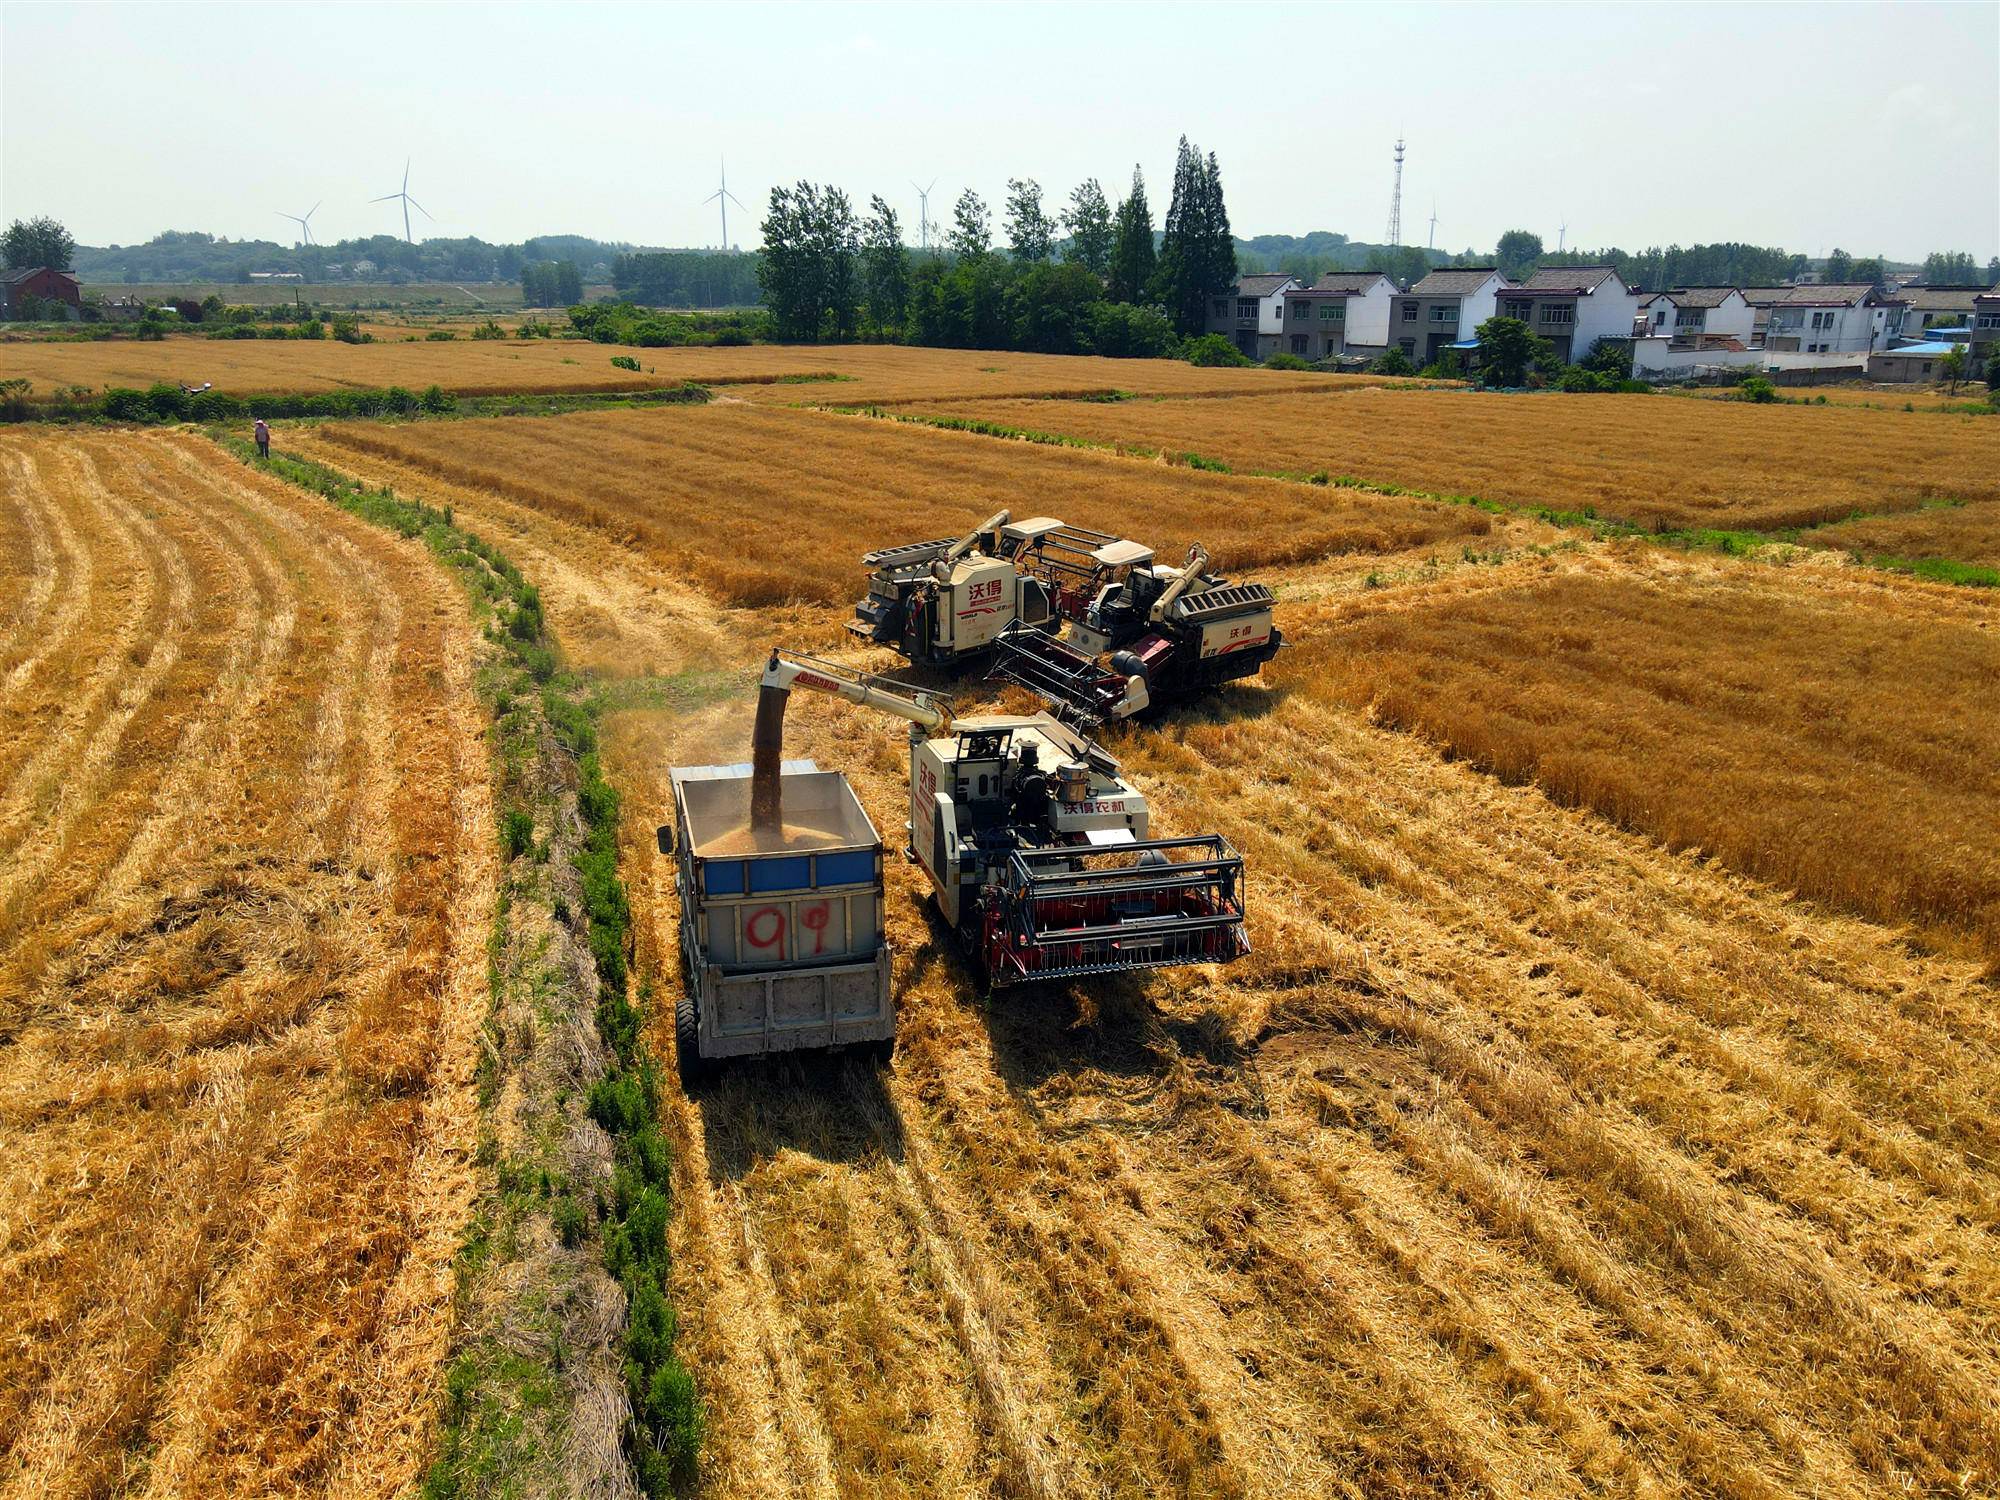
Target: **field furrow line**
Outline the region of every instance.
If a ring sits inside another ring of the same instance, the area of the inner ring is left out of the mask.
[[[1961,1452],[1975,1452],[1987,1438],[1974,1395],[1980,1377],[1963,1360],[1950,1329],[1902,1296],[1882,1290],[1851,1258],[1841,1264],[1781,1206],[1723,1195],[1707,1175],[1613,1099],[1597,1098],[1586,1107],[1541,1070],[1532,1029],[1513,1030],[1534,1011],[1504,1016],[1510,1030],[1473,1042],[1492,1027],[1459,992],[1473,970],[1471,994],[1505,993],[1506,977],[1483,951],[1490,942],[1468,945],[1453,926],[1424,941],[1435,953],[1411,950],[1394,961],[1407,971],[1404,1004],[1367,1012],[1372,1023],[1409,1040],[1499,1127],[1532,1121],[1548,1167],[1595,1184],[1613,1218],[1608,1223],[1640,1256],[1667,1244],[1697,1289],[1720,1278],[1735,1284],[1737,1298],[1752,1286],[1781,1321],[1830,1319],[1845,1330],[1818,1357],[1850,1368],[1826,1396],[1861,1413],[1874,1407],[1910,1408],[1894,1394],[1915,1385],[1927,1392],[1921,1418],[1933,1432],[1946,1427]],[[1358,922],[1377,942],[1394,932],[1399,947],[1418,935],[1380,896],[1349,892],[1374,910]],[[1328,786],[1353,777],[1344,749],[1317,755]],[[1258,831],[1271,812],[1238,787],[1232,794]],[[1298,764],[1312,764],[1330,729],[1315,723],[1312,742],[1297,745]],[[1420,886],[1395,891],[1398,900],[1439,900]],[[1245,833],[1246,846],[1277,850],[1271,838]],[[1732,1322],[1719,1303],[1708,1314]],[[1210,809],[1226,801],[1211,791]]]
[[[27,654],[0,684],[0,705],[23,729],[11,745],[0,749],[0,765],[10,772],[0,792],[0,851],[37,811],[36,796],[60,764],[75,754],[76,742],[133,662],[129,653],[144,649],[142,638],[157,639],[164,602],[163,533],[143,519],[136,522],[88,484],[72,450],[62,450],[60,479],[52,480],[31,455],[29,478],[48,507],[63,591]],[[97,535],[80,537],[78,524],[51,500],[58,494],[76,495]],[[111,624],[100,639],[85,635],[84,612],[96,598]],[[33,701],[23,697],[43,667],[55,664],[51,681]],[[125,561],[122,570],[100,567],[99,548]]]
[[[0,442],[0,459],[4,459],[4,515],[7,530],[0,537],[0,594],[7,601],[0,608],[0,706],[4,704],[18,666],[12,661],[20,641],[34,638],[58,586],[75,563],[71,550],[64,548],[59,568],[57,547],[50,540],[52,530],[62,536],[65,524],[58,510],[45,502],[31,455]]]

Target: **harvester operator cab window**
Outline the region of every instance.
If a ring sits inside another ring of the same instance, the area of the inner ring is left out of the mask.
[[[1047,832],[1051,807],[1052,786],[1048,773],[1040,768],[1038,750],[1033,742],[1022,744],[1013,779],[1012,811],[1014,823],[1021,828]]]

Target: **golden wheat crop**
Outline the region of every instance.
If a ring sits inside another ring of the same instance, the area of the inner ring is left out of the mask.
[[[1863,590],[1809,590],[1768,569],[1663,566],[1657,571],[1556,574],[1510,589],[1418,607],[1359,608],[1306,632],[1274,674],[1279,682],[1371,711],[1381,722],[1425,734],[1476,765],[1656,836],[1673,848],[1702,850],[1782,886],[1888,923],[1911,921],[1940,934],[1962,933],[2000,963],[2000,842],[1978,833],[2000,802],[2000,644],[1986,619],[1877,609]]]
[[[1884,556],[1912,559],[1938,557],[2000,569],[2000,502],[1974,501],[1957,505],[1932,504],[1915,511],[1832,524],[1803,533],[1801,540],[1807,544],[1854,551],[1869,557]]]
[[[1226,401],[1036,402],[954,403],[935,408],[940,414],[1171,451],[1190,450],[1246,471],[1349,476],[1374,483],[1628,520],[1641,526],[1779,528],[1806,526],[1863,513],[1912,509],[1931,498],[2000,499],[2000,423],[1930,414],[1682,400],[1663,396],[1586,396],[1366,389],[1332,396],[1313,394]]]
[[[1137,360],[878,346],[754,346],[694,348],[623,348],[575,340],[472,340],[462,327],[453,341],[407,340],[410,329],[376,325],[377,343],[351,345],[329,340],[218,340],[178,335],[159,341],[0,341],[0,379],[27,378],[42,396],[67,385],[145,387],[157,381],[213,384],[227,393],[306,392],[392,386],[420,389],[435,383],[463,396],[516,392],[633,390],[690,380],[742,385],[745,396],[772,403],[905,401],[920,398],[968,399],[1127,390],[1148,393],[1240,393],[1350,388],[1384,383],[1381,378],[1245,369],[1203,369],[1168,360]],[[638,359],[638,374],[610,365],[614,355]],[[791,385],[783,376],[835,376],[840,379]]]
[[[396,470],[485,493],[617,537],[667,573],[690,579],[726,603],[755,605],[797,599],[833,604],[859,596],[859,554],[872,547],[958,532],[1003,507],[1142,537],[1171,557],[1200,540],[1224,567],[1248,568],[1349,552],[1383,552],[1486,533],[1489,519],[1474,509],[1136,464],[1107,454],[1018,444],[821,412],[727,404],[597,413],[538,420],[504,419],[405,425],[337,424],[286,441],[338,464]]]
[[[0,902],[0,1494],[401,1492],[423,1464],[451,1317],[452,1267],[471,1200],[472,1077],[493,886],[490,813],[465,604],[422,553],[180,435],[14,433],[0,443]]]
[[[901,1024],[893,1070],[816,1059],[742,1068],[669,1104],[678,1152],[673,1269],[684,1351],[711,1405],[705,1476],[713,1494],[1859,1495],[1993,1485],[2000,1327],[2000,1026],[1983,962],[1909,947],[1895,931],[1735,874],[1714,852],[1776,874],[1727,824],[1760,819],[1805,876],[1880,858],[1879,893],[1930,892],[1945,949],[1978,913],[1948,882],[1991,871],[1991,654],[1985,598],[1836,565],[1785,569],[1596,544],[1501,562],[1405,554],[1365,589],[1352,559],[1282,570],[1290,654],[1212,701],[1107,735],[1169,831],[1222,831],[1247,855],[1254,954],[1232,968],[983,996],[904,863],[888,868]],[[442,503],[524,560],[566,648],[645,678],[608,728],[608,765],[625,796],[624,852],[663,1066],[679,982],[672,866],[652,848],[672,766],[745,756],[757,656],[769,641],[834,642],[857,551],[890,537],[941,533],[934,496],[969,516],[1001,499],[1082,519],[1090,496],[1152,540],[1307,524],[1263,497],[1338,504],[1335,493],[842,417],[718,408],[510,426],[344,427],[282,440]],[[1366,644],[1402,674],[1401,631],[1493,717],[1630,752],[1630,802],[1574,806],[1368,715]],[[787,751],[847,772],[892,846],[908,813],[901,731],[881,718],[817,697],[792,706]],[[785,596],[827,605],[721,608],[733,578],[698,535],[715,507]],[[1791,798],[1782,761],[1821,795],[1783,824],[1758,802]]]

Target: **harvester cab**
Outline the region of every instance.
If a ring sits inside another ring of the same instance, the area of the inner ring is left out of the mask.
[[[863,641],[892,647],[914,663],[952,667],[989,656],[1000,633],[1015,623],[1046,630],[1060,627],[1048,588],[1032,565],[1032,555],[1050,535],[1063,529],[1061,522],[1046,517],[1014,522],[1004,509],[958,539],[947,538],[872,551],[862,559],[869,572],[869,590],[846,628]]]
[[[901,717],[910,723],[908,856],[926,872],[940,913],[993,985],[1234,959],[1249,951],[1243,915],[1243,861],[1220,835],[1152,840],[1146,798],[1102,748],[1049,713],[952,718],[948,701],[848,667],[775,650],[764,675],[758,708],[751,821],[781,827],[782,720],[790,689],[802,686]]]

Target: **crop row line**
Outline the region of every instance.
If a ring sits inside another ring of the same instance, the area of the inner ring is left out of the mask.
[[[562,1464],[591,1444],[561,1441],[562,1434],[618,1410],[605,1387],[621,1385],[630,1417],[608,1445],[648,1497],[687,1492],[695,1478],[703,1420],[692,1379],[675,1350],[677,1322],[667,1298],[671,1152],[660,1124],[660,1081],[641,1033],[646,992],[633,1001],[629,964],[631,909],[617,861],[618,794],[603,777],[596,732],[606,701],[589,678],[560,670],[536,587],[496,548],[457,524],[453,511],[367,485],[324,464],[283,456],[260,461],[245,440],[221,439],[234,454],[370,522],[421,542],[461,581],[491,649],[481,672],[481,697],[492,714],[496,784],[504,790],[496,836],[508,868],[489,940],[489,1005],[478,1081],[482,1120],[476,1160],[490,1171],[457,1259],[459,1330],[446,1380],[443,1425],[422,1492],[430,1500],[482,1493],[550,1468],[548,1490],[600,1487]],[[614,1282],[625,1314],[608,1348],[589,1308]],[[610,1139],[609,1169],[573,1166],[606,1157],[586,1140],[598,1128]],[[507,1094],[522,1098],[512,1119],[500,1118]]]

